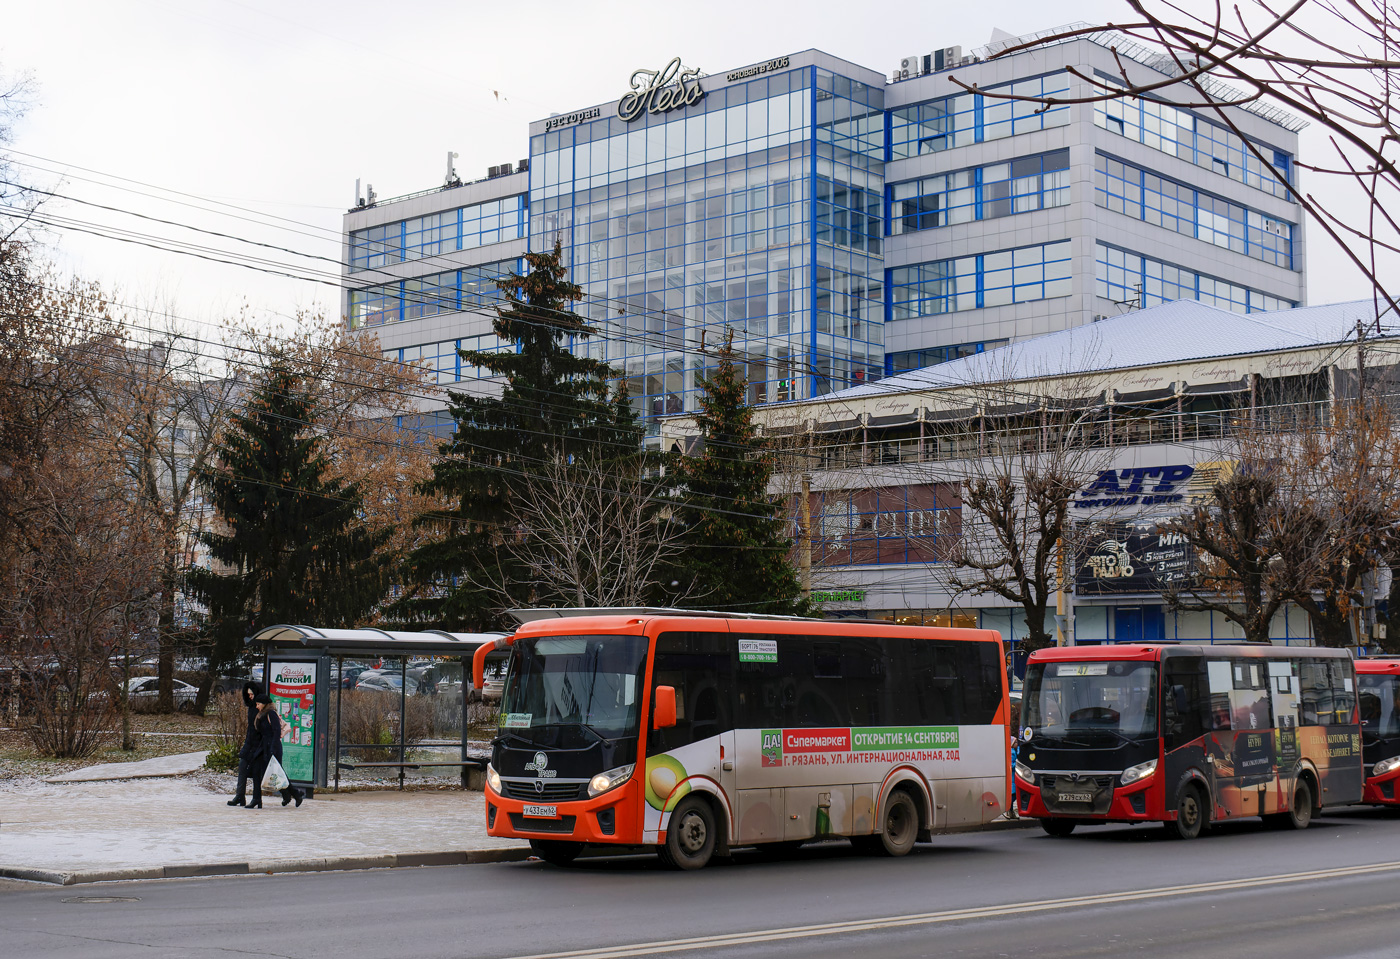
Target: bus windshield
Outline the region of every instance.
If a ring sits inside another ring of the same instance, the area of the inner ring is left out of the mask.
[[[1390,674],[1358,674],[1360,716],[1365,734],[1381,737],[1391,737],[1400,736],[1400,675]]]
[[[1096,747],[1119,744],[1102,740],[1138,739],[1157,735],[1156,703],[1157,669],[1155,662],[1089,662],[1039,663],[1029,666],[1025,680],[1023,725],[1031,727],[1036,738],[1061,739],[1068,743]]]
[[[611,740],[637,734],[640,709],[640,692],[649,642],[641,636],[551,636],[519,639],[513,646],[500,711],[500,734],[542,744],[567,745],[557,741],[561,725],[586,734],[585,738]]]

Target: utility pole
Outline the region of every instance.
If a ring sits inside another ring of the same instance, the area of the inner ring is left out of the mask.
[[[1065,554],[1066,544],[1062,536],[1056,542],[1056,575],[1057,579],[1056,600],[1056,646],[1075,646],[1073,626],[1072,598],[1068,588]]]
[[[799,553],[799,567],[802,593],[804,601],[811,601],[811,562],[812,546],[810,508],[811,476],[804,472],[801,476]]]
[[[1364,321],[1359,317],[1357,321],[1357,335],[1358,339],[1357,350],[1357,373],[1358,407],[1364,410],[1365,406],[1365,383],[1364,379],[1365,371],[1364,349],[1365,327]]]

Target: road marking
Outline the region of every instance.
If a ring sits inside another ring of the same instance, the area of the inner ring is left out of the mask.
[[[779,928],[765,930],[514,957],[512,959],[630,959],[641,956],[732,947],[823,936],[849,934],[912,926],[1008,916],[1052,910],[1158,899],[1363,876],[1400,871],[1399,861],[1241,879],[1217,881],[1084,896],[1024,902],[872,919]]]

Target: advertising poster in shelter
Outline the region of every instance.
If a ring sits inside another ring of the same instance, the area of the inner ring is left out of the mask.
[[[297,782],[314,782],[315,704],[315,662],[284,662],[274,661],[269,664],[271,676],[269,694],[283,724],[283,767],[290,779]]]

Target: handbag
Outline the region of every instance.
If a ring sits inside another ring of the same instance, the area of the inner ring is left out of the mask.
[[[287,776],[279,761],[275,757],[270,759],[262,780],[261,786],[264,791],[278,791],[286,789],[290,784]]]

